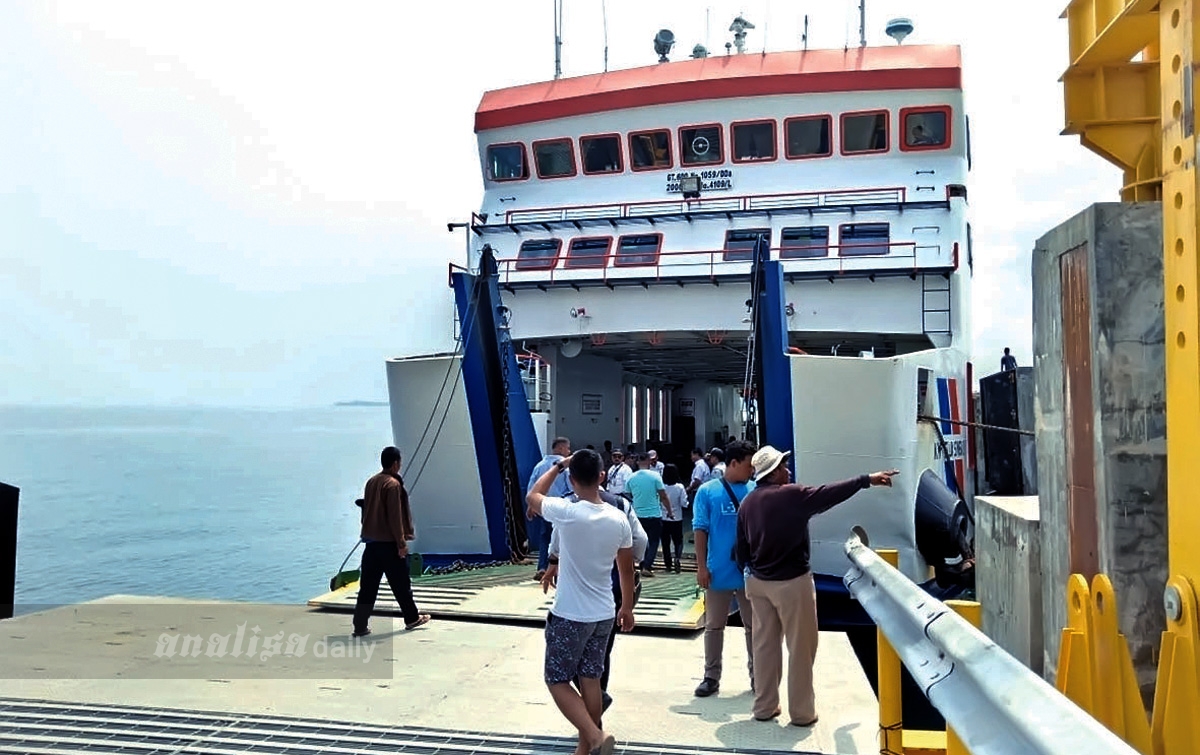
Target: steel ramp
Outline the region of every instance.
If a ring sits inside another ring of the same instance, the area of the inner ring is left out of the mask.
[[[542,625],[553,600],[553,592],[544,595],[540,584],[532,579],[536,567],[529,565],[505,565],[436,575],[426,575],[412,579],[413,593],[419,609],[439,618],[524,622]],[[703,627],[704,607],[703,593],[696,585],[694,554],[684,553],[681,574],[667,574],[660,558],[655,564],[656,577],[643,578],[641,596],[636,610],[637,628],[658,630],[695,632]],[[335,611],[352,612],[357,599],[358,581],[344,587],[310,599],[307,606]],[[400,610],[384,577],[375,606],[374,615],[400,615]]]

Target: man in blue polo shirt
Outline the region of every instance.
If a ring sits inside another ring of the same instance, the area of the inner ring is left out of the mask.
[[[747,441],[734,441],[725,450],[725,471],[723,476],[705,482],[695,493],[693,525],[697,564],[697,582],[705,591],[705,655],[704,678],[694,692],[696,696],[705,697],[718,692],[722,671],[724,633],[732,600],[736,598],[744,628],[751,687],[753,691],[752,606],[745,592],[743,573],[736,560],[738,508],[742,499],[754,488],[752,459],[757,447]]]

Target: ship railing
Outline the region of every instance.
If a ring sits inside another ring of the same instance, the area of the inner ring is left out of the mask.
[[[1136,751],[951,609],[912,582],[854,536],[844,544],[851,566],[844,579],[847,588],[881,631],[932,705],[937,709],[972,755],[1060,755],[1064,753],[1085,753],[1089,755],[1135,755]]]
[[[871,205],[889,205],[905,203],[908,191],[904,186],[867,189],[856,189],[733,196],[711,196],[694,199],[677,199],[606,203],[506,211],[504,218],[507,224],[540,223],[579,220],[602,220],[622,218],[640,218],[710,212],[738,212]]]
[[[580,282],[611,284],[626,282],[669,282],[700,279],[713,280],[729,276],[747,276],[752,269],[751,250],[713,249],[621,255],[573,255],[554,258],[497,258],[500,285],[567,285]],[[878,241],[853,244],[774,247],[770,250],[771,258],[782,262],[785,275],[808,277],[866,275],[883,273],[915,275],[926,270],[948,270],[956,268],[958,263],[957,245],[923,244],[909,241],[891,242]]]

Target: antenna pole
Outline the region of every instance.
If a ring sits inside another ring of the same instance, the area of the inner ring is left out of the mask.
[[[865,47],[867,44],[865,34],[866,19],[865,8],[865,4],[866,0],[860,0],[859,6],[860,18],[860,47]]]
[[[554,0],[554,16],[555,38],[555,71],[554,78],[557,79],[561,78],[561,49],[562,45],[561,32],[561,0]]]
[[[804,26],[804,29],[802,37],[803,49],[806,51],[808,48],[808,33],[809,19],[807,14],[805,14],[803,22]]]
[[[608,62],[608,49],[607,26],[606,4],[606,0],[602,0],[602,13],[603,27],[604,49],[604,72],[607,72]]]

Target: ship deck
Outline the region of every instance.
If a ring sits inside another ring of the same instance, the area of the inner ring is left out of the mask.
[[[7,725],[0,730],[0,753],[232,753],[399,752],[425,755],[482,752],[496,755],[568,752],[574,747],[569,726],[554,707],[541,680],[543,634],[530,626],[439,619],[415,631],[404,631],[398,618],[375,617],[372,634],[358,646],[379,651],[371,665],[332,667],[332,659],[282,654],[257,663],[243,659],[155,655],[164,635],[233,634],[236,624],[256,631],[298,633],[350,648],[348,616],[301,606],[199,602],[168,598],[113,596],[102,600],[24,615],[0,623],[0,668],[6,680],[0,707]],[[694,698],[704,656],[702,633],[654,633],[622,635],[615,646],[610,692],[616,701],[605,717],[605,727],[617,736],[620,753],[795,752],[864,753],[877,751],[877,701],[846,638],[838,633],[822,633],[817,660],[819,723],[809,730],[751,719],[744,643],[726,641],[725,675],[719,696]]]

